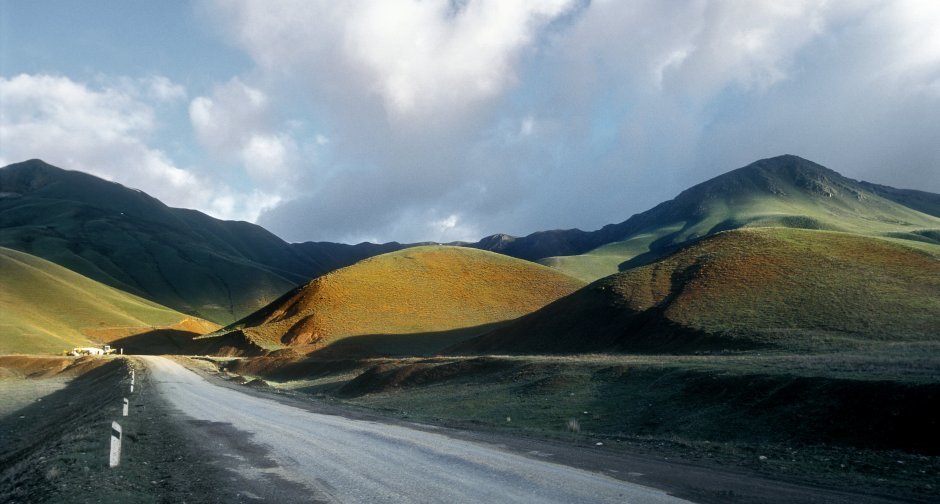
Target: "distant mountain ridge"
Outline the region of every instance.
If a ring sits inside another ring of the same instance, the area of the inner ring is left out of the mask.
[[[406,246],[396,243],[351,245],[328,243],[289,244],[261,227],[250,223],[218,220],[194,210],[172,208],[142,192],[80,172],[65,170],[36,159],[0,167],[0,245],[32,254],[59,264],[105,284],[146,298],[185,313],[194,314],[217,322],[228,323],[252,312],[299,284],[329,271],[377,254],[398,250]]]
[[[797,228],[838,230],[871,235],[890,235],[940,244],[940,195],[926,192],[900,189],[849,179],[832,170],[797,156],[784,155],[762,160],[718,176],[683,191],[674,198],[617,224],[610,224],[596,231],[568,230],[543,231],[520,237],[498,234],[467,245],[549,265],[589,281],[659,258],[691,240],[729,229],[768,225]]]
[[[113,287],[135,294],[182,312],[226,324],[250,314],[301,283],[363,259],[415,245],[396,243],[350,245],[326,242],[287,243],[258,225],[218,220],[194,210],[171,208],[145,193],[80,172],[64,170],[35,159],[0,168],[0,245],[41,257]],[[692,187],[649,210],[595,231],[569,230],[541,231],[521,238],[498,233],[466,246],[539,262],[587,282],[654,261],[702,237],[736,228],[768,226],[843,231],[858,234],[940,243],[940,195],[855,181],[817,164],[795,156],[787,155],[761,160]]]

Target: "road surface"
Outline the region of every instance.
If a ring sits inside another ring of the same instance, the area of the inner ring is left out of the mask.
[[[461,440],[401,426],[315,413],[213,384],[167,357],[141,357],[151,371],[153,385],[164,399],[195,421],[229,423],[242,435],[265,448],[265,463],[259,466],[257,474],[270,473],[273,460],[278,477],[304,487],[311,501],[355,503],[397,502],[486,503],[520,502],[529,503],[607,503],[668,504],[686,502],[658,490],[614,479],[607,476],[502,451],[498,447]],[[251,465],[257,461],[241,460],[242,465]]]

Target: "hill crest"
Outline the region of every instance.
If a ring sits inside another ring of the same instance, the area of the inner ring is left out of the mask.
[[[340,340],[355,337],[398,335],[427,335],[432,347],[438,339],[449,337],[464,338],[481,332],[486,326],[512,319],[541,307],[581,287],[583,283],[549,268],[495,253],[465,248],[441,246],[422,246],[373,257],[322,276],[288,293],[264,308],[226,329],[241,330],[251,339],[271,348],[287,345],[320,348]]]
[[[901,240],[880,239],[836,232],[778,228],[758,228],[726,231],[698,241],[661,260],[598,280],[590,285],[535,312],[455,348],[456,351],[475,353],[579,353],[614,351],[682,353],[700,350],[738,350],[765,347],[811,350],[829,346],[844,349],[866,345],[924,341],[937,342],[936,324],[940,306],[940,246],[914,243],[915,249]]]

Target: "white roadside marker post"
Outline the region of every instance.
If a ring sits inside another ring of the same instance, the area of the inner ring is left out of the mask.
[[[126,397],[123,400],[123,416],[127,418],[129,411],[129,401]]]
[[[118,466],[120,462],[122,435],[122,428],[116,421],[112,421],[109,467],[113,468]]]

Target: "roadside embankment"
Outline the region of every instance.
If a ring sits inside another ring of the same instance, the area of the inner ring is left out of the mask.
[[[0,503],[135,503],[222,502],[216,490],[223,478],[222,469],[216,469],[205,459],[209,456],[199,453],[174,417],[151,386],[147,369],[133,358],[91,357],[86,358],[2,356],[0,362],[0,387],[11,393],[0,396]],[[111,421],[119,422],[123,430],[123,447],[120,466],[109,469]],[[122,417],[123,397],[129,400],[128,417]],[[131,370],[136,371],[134,392],[130,393]]]
[[[940,400],[940,384],[935,379],[936,361],[902,360],[861,355],[788,356],[751,354],[738,356],[574,356],[568,357],[504,356],[318,361],[284,355],[218,362],[226,372],[242,374],[244,383],[261,377],[278,390],[289,390],[338,404],[369,409],[394,417],[444,425],[555,438],[579,444],[596,445],[720,466],[743,467],[774,478],[918,500],[935,494],[940,473],[940,446],[935,439],[938,419],[923,408]]]

